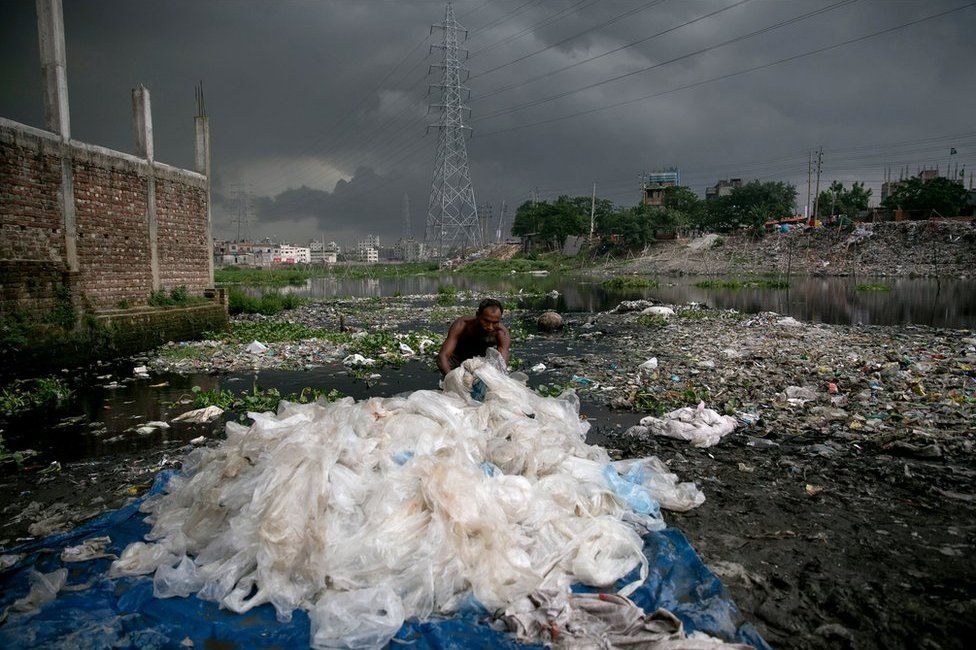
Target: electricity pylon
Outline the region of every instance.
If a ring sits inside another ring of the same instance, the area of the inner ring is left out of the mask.
[[[459,41],[467,38],[467,31],[456,21],[452,2],[447,2],[444,22],[431,26],[431,34],[435,28],[443,31],[442,44],[430,46],[442,50],[442,63],[429,66],[428,75],[434,67],[442,69],[442,82],[429,87],[440,89],[441,103],[431,104],[429,108],[439,111],[439,119],[427,128],[438,128],[438,140],[425,231],[425,242],[434,255],[442,257],[467,247],[480,245],[478,214],[468,163],[465,135],[471,128],[464,123],[464,112],[470,113],[470,108],[461,100],[470,96],[470,90],[462,84],[462,72],[467,77],[469,71],[461,65],[461,53],[467,58],[468,50],[459,47]]]

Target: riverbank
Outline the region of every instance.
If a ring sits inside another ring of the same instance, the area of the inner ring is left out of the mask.
[[[640,313],[649,303],[618,311],[564,313],[566,328],[560,334],[539,335],[533,326],[539,312],[510,305],[504,319],[513,331],[515,364],[529,373],[529,384],[550,393],[574,386],[593,427],[590,442],[608,447],[618,457],[656,454],[681,476],[695,479],[707,497],[700,509],[668,516],[723,579],[747,617],[774,647],[821,648],[961,647],[973,630],[975,569],[970,560],[976,536],[976,464],[972,424],[976,419],[976,334],[969,330],[906,326],[850,326],[807,323],[769,313],[755,314],[674,304],[672,317]],[[253,391],[258,385],[288,394],[306,386],[364,397],[435,387],[437,379],[424,338],[436,339],[454,316],[470,312],[480,295],[476,292],[440,306],[433,295],[314,302],[272,317],[233,318],[238,333],[279,333],[284,341],[262,341],[269,349],[247,352],[244,338],[172,345],[78,381],[78,401],[56,421],[6,422],[4,428],[11,451],[33,446],[41,452],[0,480],[1,545],[65,528],[138,494],[160,468],[176,466],[193,444],[222,438],[222,421],[200,425],[173,423],[195,384],[206,390]],[[699,402],[738,418],[739,428],[715,447],[704,449],[630,430],[643,417]],[[376,355],[368,368],[342,365],[352,349]],[[402,333],[413,354],[407,356],[392,333]],[[170,428],[145,431],[151,421],[168,421]],[[199,350],[177,360],[166,350]],[[148,365],[149,377],[132,376],[138,365]]]
[[[823,228],[809,232],[771,233],[757,240],[748,235],[707,235],[691,240],[662,241],[653,245],[646,254],[624,265],[624,272],[648,274],[736,275],[803,275],[878,276],[953,278],[971,278],[976,268],[976,225],[972,222],[905,221],[859,224],[853,231]]]

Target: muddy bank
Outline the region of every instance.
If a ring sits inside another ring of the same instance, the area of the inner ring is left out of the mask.
[[[625,271],[650,274],[753,275],[794,273],[799,274],[877,276],[972,277],[976,265],[976,227],[974,223],[920,221],[861,224],[854,230],[818,229],[812,232],[772,233],[759,240],[746,235],[709,235],[693,240],[680,240],[656,243],[644,257],[636,259],[625,267]]]
[[[702,507],[684,514],[666,514],[669,523],[681,529],[728,586],[747,617],[775,647],[820,648],[962,647],[976,620],[976,568],[970,560],[976,538],[976,464],[973,457],[973,423],[976,419],[976,339],[971,331],[910,327],[817,326],[770,314],[752,315],[676,306],[672,317],[641,313],[639,304],[626,313],[568,313],[563,333],[543,336],[533,332],[537,312],[510,310],[505,317],[516,338],[513,354],[533,385],[550,392],[574,386],[594,427],[589,441],[609,447],[619,457],[658,454],[682,479],[695,480],[707,496]],[[0,531],[5,547],[18,538],[64,528],[121,503],[144,488],[159,468],[177,466],[193,437],[221,438],[221,422],[194,428],[176,428],[144,445],[100,446],[89,455],[60,456],[56,441],[17,471],[4,471],[0,503],[7,522]],[[301,385],[340,389],[358,398],[432,387],[437,380],[426,355],[360,373],[341,364],[349,339],[325,343],[284,341],[261,358],[281,359],[281,365],[248,370],[237,384],[247,390],[251,376],[289,393]],[[475,296],[461,304],[436,306],[429,296],[314,303],[270,320],[336,332],[340,313],[346,327],[369,333],[384,329],[413,333],[445,327],[453,316],[470,312]],[[697,449],[675,440],[626,433],[642,417],[699,401],[739,418],[740,428],[713,448]],[[160,365],[148,378],[132,380],[132,365],[162,360],[164,354],[136,359],[100,381],[105,384],[169,383],[175,393],[178,376],[158,374],[171,369],[206,388],[231,386],[226,364],[193,358],[181,367]],[[219,358],[252,360],[242,343],[210,343]],[[143,419],[170,419],[179,408],[159,409],[136,402]],[[654,356],[657,368],[637,369]]]

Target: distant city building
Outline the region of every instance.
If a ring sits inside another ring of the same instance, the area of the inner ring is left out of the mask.
[[[743,183],[741,178],[733,178],[729,179],[724,179],[720,180],[713,186],[706,188],[705,193],[706,200],[709,200],[724,196],[730,195],[734,189],[742,187]]]
[[[268,267],[274,264],[276,258],[280,258],[280,253],[278,244],[266,240],[253,245],[252,249],[253,265],[261,267]]]
[[[667,187],[674,187],[679,185],[680,181],[680,174],[677,168],[671,168],[664,170],[656,171],[644,176],[641,187],[642,193],[642,204],[649,206],[663,207],[664,203],[664,192]]]
[[[310,263],[310,251],[308,247],[300,247],[287,244],[281,244],[278,249],[277,258],[273,258],[275,263],[288,264],[306,264]]]
[[[364,247],[359,249],[360,261],[371,264],[378,263],[379,259],[378,249],[371,247]]]
[[[394,246],[393,251],[392,259],[400,261],[417,261],[423,259],[425,251],[424,243],[412,238],[400,239]]]
[[[316,241],[314,240],[309,242],[310,259],[310,263],[314,265],[320,265],[324,264],[324,250],[325,246],[324,241]]]

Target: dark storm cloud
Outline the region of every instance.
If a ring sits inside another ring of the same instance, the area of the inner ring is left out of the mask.
[[[873,39],[769,68],[606,110],[600,108],[757,66],[963,5],[965,1],[827,0],[731,0],[535,0],[456,1],[460,19],[470,30],[474,138],[467,143],[479,202],[516,206],[536,187],[547,197],[562,192],[587,193],[595,180],[600,193],[622,203],[635,202],[638,172],[663,166],[679,165],[684,181],[698,191],[722,176],[781,178],[800,184],[805,199],[806,151],[824,144],[826,180],[862,178],[877,190],[884,165],[946,163],[949,145],[958,148],[954,161],[976,166],[971,108],[976,98],[974,77],[976,10],[970,8]],[[131,151],[129,88],[143,82],[152,92],[157,158],[186,167],[192,162],[193,83],[203,78],[212,126],[217,235],[234,235],[236,208],[233,186],[243,182],[255,193],[253,234],[296,240],[312,236],[349,241],[372,231],[388,239],[400,235],[402,195],[409,193],[415,232],[422,232],[436,134],[425,135],[427,49],[429,25],[443,16],[443,3],[420,0],[324,0],[320,2],[153,2],[64,0],[72,126],[76,138]],[[36,126],[43,122],[34,9],[31,0],[4,0],[0,114]],[[664,66],[507,114],[492,114],[677,58]],[[679,57],[822,8],[826,12],[711,51]],[[715,15],[557,74],[550,72],[725,8]],[[526,128],[516,127],[592,110],[589,114]],[[537,76],[542,78],[504,92],[493,92]],[[485,72],[538,50],[543,50],[513,65]],[[635,9],[640,9],[606,26],[593,28]],[[922,139],[969,133],[957,139]]]

